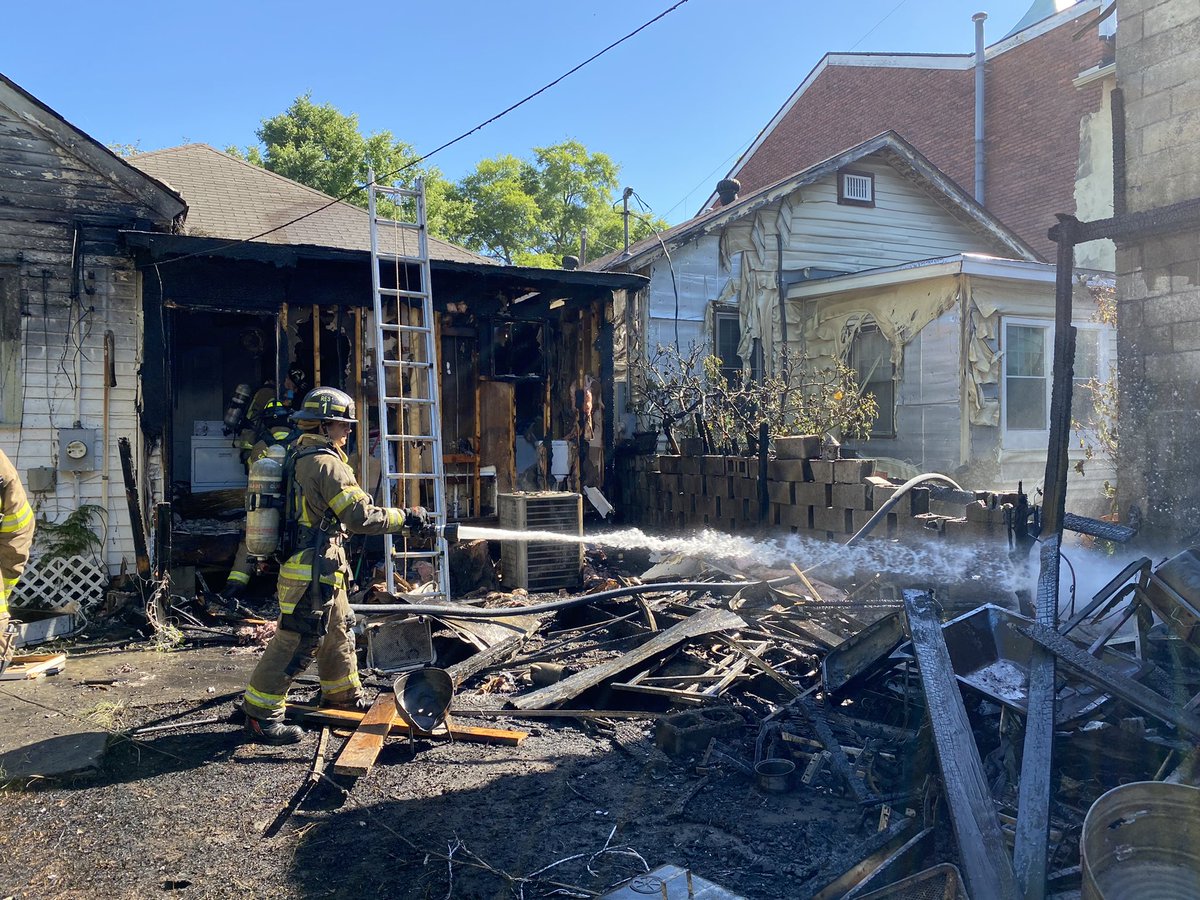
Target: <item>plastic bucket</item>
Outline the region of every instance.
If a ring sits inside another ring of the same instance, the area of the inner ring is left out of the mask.
[[[1178,900],[1200,897],[1200,788],[1159,782],[1136,782],[1112,789],[1095,801],[1084,821],[1080,845],[1082,877],[1081,900],[1122,900],[1135,897],[1141,900]]]

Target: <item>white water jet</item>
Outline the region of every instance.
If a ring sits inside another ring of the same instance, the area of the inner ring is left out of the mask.
[[[638,549],[729,561],[736,566],[785,567],[792,563],[825,579],[847,578],[867,572],[878,572],[912,581],[914,585],[974,581],[1002,592],[1030,587],[1033,575],[1029,566],[1010,561],[1005,552],[981,553],[978,546],[951,545],[935,540],[910,545],[884,540],[867,541],[851,547],[797,535],[761,540],[709,530],[682,537],[655,537],[635,528],[589,535],[582,535],[460,526],[459,538],[544,543],[584,543],[617,549]]]

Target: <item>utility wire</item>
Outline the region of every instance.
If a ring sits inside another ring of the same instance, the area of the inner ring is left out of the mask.
[[[441,151],[450,147],[514,111],[644,30],[685,4],[689,0],[678,0],[674,4],[624,36],[611,43],[585,60],[515,103],[463,133],[391,172],[376,177],[373,183],[377,184],[391,180],[406,170],[418,165]],[[272,228],[247,238],[234,240],[205,251],[198,251],[159,261],[157,265],[164,265],[203,255],[210,255],[218,251],[254,241],[286,228],[337,204],[345,201],[367,189],[369,185],[355,185],[351,190],[310,211]]]

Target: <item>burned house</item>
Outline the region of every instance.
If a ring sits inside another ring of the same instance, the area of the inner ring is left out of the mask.
[[[4,297],[0,371],[4,371],[2,444],[28,482],[40,515],[54,522],[83,505],[95,506],[104,548],[88,578],[98,584],[123,567],[131,571],[137,550],[117,452],[117,438],[128,438],[136,494],[143,511],[164,500],[244,487],[245,471],[220,422],[237,386],[282,385],[290,366],[303,370],[309,382],[342,387],[357,398],[362,424],[356,459],[365,484],[376,486],[377,452],[370,439],[373,399],[370,255],[367,212],[200,144],[150,153],[126,163],[11,82],[0,81],[0,140],[7,164],[0,273]],[[554,486],[548,469],[552,441],[564,441],[571,468],[561,487],[603,486],[611,443],[612,317],[613,298],[642,282],[635,276],[508,267],[431,238],[432,288],[437,308],[448,512],[457,520],[494,514],[498,492]]]
[[[651,281],[628,314],[631,355],[648,359],[657,344],[699,345],[754,378],[780,371],[784,357],[820,368],[840,359],[855,369],[862,389],[875,395],[879,409],[865,454],[878,459],[888,475],[908,477],[920,470],[957,474],[994,487],[1036,483],[1044,472],[1049,425],[1055,270],[898,135],[888,132],[748,195],[727,197],[725,203],[654,238],[597,261],[596,268],[644,273]],[[1081,335],[1076,377],[1104,379],[1112,370],[1114,331],[1096,320],[1096,306],[1081,282],[1073,320]],[[1073,501],[1100,497],[1101,466],[1076,477]]]

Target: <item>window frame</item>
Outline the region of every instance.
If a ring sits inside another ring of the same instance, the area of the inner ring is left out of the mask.
[[[1054,341],[1054,319],[1017,316],[1001,316],[1002,349],[1000,379],[1000,413],[1001,445],[1005,450],[1044,449],[1049,439],[1055,342]],[[1007,330],[1009,325],[1041,328],[1046,342],[1045,356],[1046,360],[1045,389],[1046,407],[1045,428],[1038,430],[1010,430],[1008,424],[1009,401],[1008,396],[1007,356],[1009,343]],[[1087,331],[1097,334],[1096,375],[1102,380],[1112,377],[1115,367],[1109,340],[1112,327],[1098,322],[1072,322],[1077,334],[1076,344],[1078,348],[1078,333]],[[1072,446],[1077,445],[1081,430],[1072,428]],[[1079,378],[1073,375],[1072,406],[1075,399],[1075,383]]]

